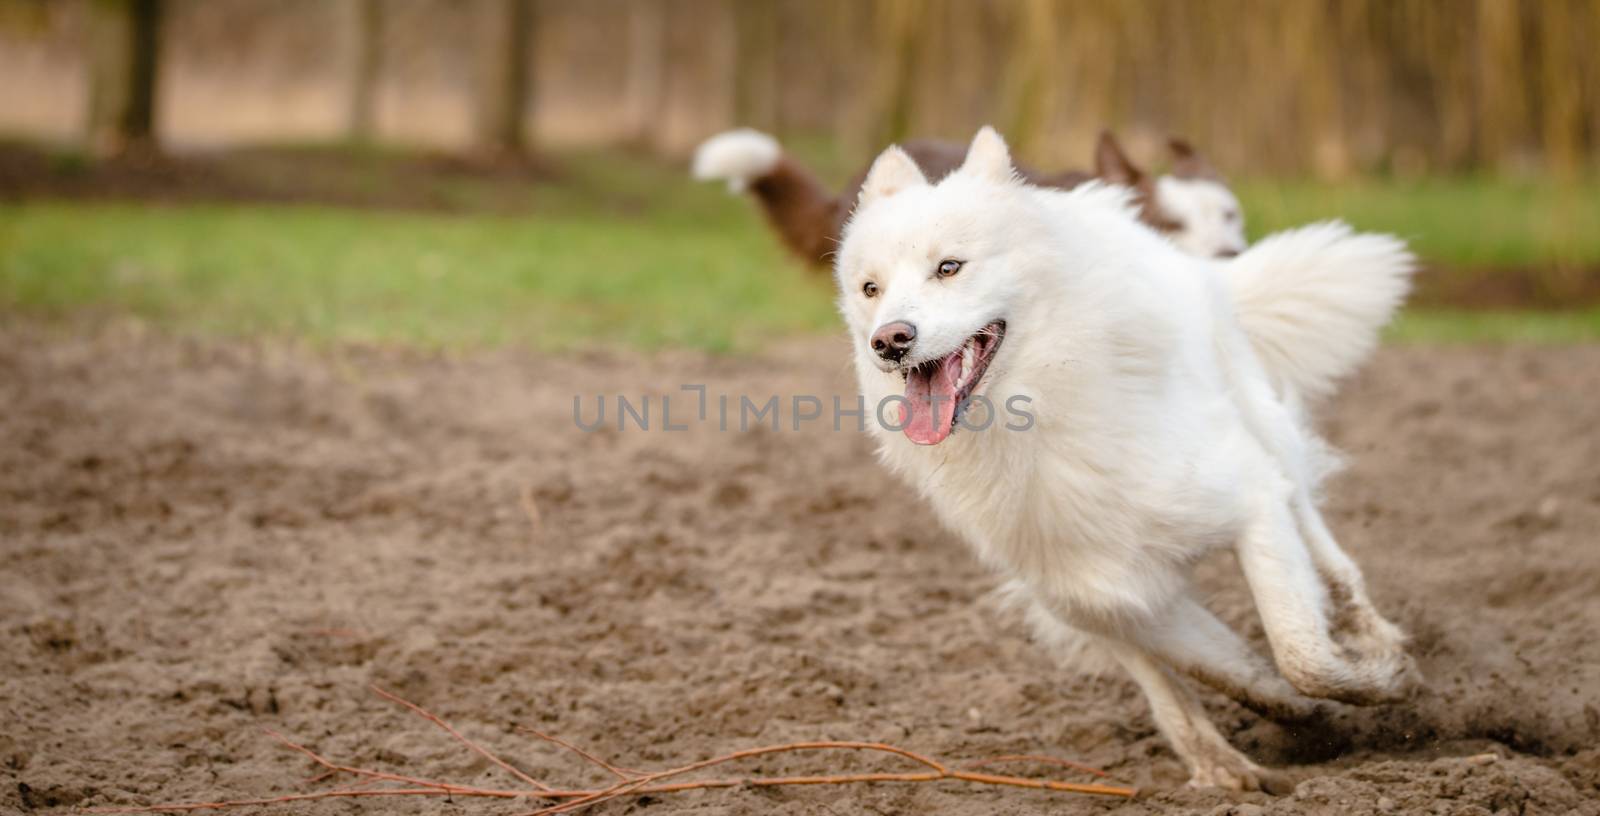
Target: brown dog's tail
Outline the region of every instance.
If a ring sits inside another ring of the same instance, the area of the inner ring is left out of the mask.
[[[789,249],[807,263],[817,265],[828,264],[836,247],[843,206],[838,197],[826,189],[811,172],[783,152],[778,142],[769,135],[747,128],[722,133],[702,143],[695,154],[691,171],[696,179],[726,181],[732,192],[748,191],[759,200],[768,219]]]

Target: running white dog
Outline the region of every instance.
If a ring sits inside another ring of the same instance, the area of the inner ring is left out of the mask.
[[[1028,186],[1017,179],[1004,141],[987,127],[974,139],[962,168],[934,186],[904,152],[894,146],[877,157],[845,233],[835,270],[861,388],[869,405],[901,403],[900,432],[872,422],[884,463],[920,490],[942,519],[1011,582],[1041,640],[1059,646],[1085,643],[1110,653],[1144,689],[1159,727],[1191,771],[1191,785],[1275,789],[1282,778],[1256,765],[1228,744],[1178,677],[1187,674],[1272,717],[1297,720],[1318,712],[1313,696],[1364,705],[1401,699],[1416,679],[1400,630],[1372,608],[1358,567],[1339,547],[1317,510],[1317,486],[1331,459],[1299,408],[1363,360],[1407,289],[1413,260],[1400,241],[1327,223],[1269,237],[1233,260],[1212,262],[1187,255],[1138,222],[1126,192],[1093,183],[1066,193]],[[1266,628],[1278,671],[1197,602],[1190,567],[1209,550],[1235,548]],[[955,431],[983,424],[970,414],[1022,398],[1035,422],[1025,430]]]

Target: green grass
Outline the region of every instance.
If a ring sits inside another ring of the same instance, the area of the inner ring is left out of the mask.
[[[829,281],[786,258],[754,208],[714,187],[687,183],[680,168],[624,155],[567,156],[558,181],[530,188],[524,213],[515,215],[401,213],[305,206],[96,204],[36,202],[0,204],[0,309],[61,316],[84,310],[133,314],[175,330],[449,347],[519,343],[552,350],[598,344],[644,348],[683,346],[721,351],[755,348],[776,336],[835,329]],[[1257,231],[1338,215],[1362,227],[1396,232],[1412,240],[1425,257],[1448,264],[1533,266],[1600,261],[1600,186],[1559,191],[1461,180],[1418,185],[1362,184],[1333,189],[1307,184],[1251,184],[1241,189]],[[1555,314],[1408,312],[1391,334],[1404,341],[1523,340],[1562,342],[1600,339],[1600,310]],[[479,193],[468,181],[451,193],[468,203]]]
[[[622,174],[603,197],[584,193],[594,185],[552,187],[531,214],[495,216],[399,213],[298,206],[160,206],[46,203],[0,205],[0,304],[16,309],[57,314],[87,307],[123,311],[179,328],[237,334],[282,334],[322,341],[393,342],[437,346],[524,343],[547,349],[594,343],[634,347],[687,346],[714,350],[744,349],[772,336],[828,329],[835,321],[827,285],[784,257],[751,209],[713,189],[681,189],[673,208],[660,207],[635,195],[636,174]],[[616,166],[584,166],[583,173],[617,174]]]
[[[796,266],[782,260],[755,223],[734,226],[574,217],[452,217],[341,211],[322,208],[188,207],[178,209],[101,206],[32,205],[0,209],[0,303],[53,313],[94,305],[123,310],[164,323],[210,331],[299,335],[318,340],[393,341],[429,345],[469,345],[523,342],[555,348],[596,338],[632,346],[683,345],[715,349],[737,349],[764,335],[816,330],[834,319],[826,290]]]
[[[1584,343],[1600,341],[1600,307],[1557,312],[1505,311],[1465,311],[1430,309],[1411,309],[1403,312],[1386,334],[1389,340],[1410,343],[1451,343],[1510,342],[1556,344]]]
[[[1467,178],[1440,178],[1411,182],[1369,180],[1337,185],[1303,182],[1265,181],[1247,182],[1237,186],[1253,240],[1281,229],[1328,218],[1341,218],[1359,229],[1391,232],[1407,240],[1433,275],[1484,269],[1517,269],[1556,288],[1570,282],[1571,270],[1600,270],[1600,184],[1593,180],[1563,185]],[[1562,311],[1465,311],[1409,308],[1389,331],[1389,339],[1405,342],[1444,342],[1505,341],[1559,343],[1600,341],[1600,307]]]
[[[1563,185],[1471,179],[1442,178],[1413,182],[1369,181],[1335,185],[1305,182],[1246,182],[1237,187],[1253,238],[1313,221],[1340,217],[1359,229],[1392,232],[1407,240],[1425,261],[1455,267],[1506,267],[1537,268],[1561,266],[1600,267],[1600,183],[1593,181]]]

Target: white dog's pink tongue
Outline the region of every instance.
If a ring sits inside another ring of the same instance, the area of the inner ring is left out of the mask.
[[[962,352],[958,351],[939,361],[930,375],[923,366],[913,370],[908,376],[905,394],[907,404],[902,406],[901,419],[905,434],[912,442],[922,445],[939,444],[951,434],[956,407],[956,390]]]

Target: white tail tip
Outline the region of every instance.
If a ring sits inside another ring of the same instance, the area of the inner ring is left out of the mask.
[[[731,192],[739,192],[748,187],[750,183],[770,173],[781,157],[781,147],[775,138],[750,128],[741,128],[716,135],[702,143],[696,150],[691,167],[692,176],[699,181],[725,180]]]

